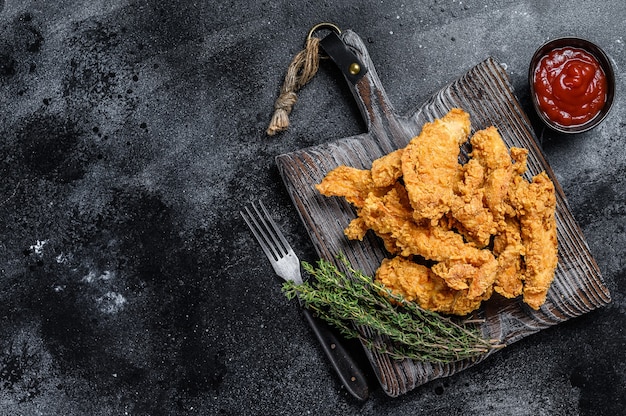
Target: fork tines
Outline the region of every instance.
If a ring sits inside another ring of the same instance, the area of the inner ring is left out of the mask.
[[[273,259],[277,261],[288,254],[292,249],[265,207],[261,201],[258,201],[258,206],[253,203],[245,207],[245,213],[242,211],[239,212],[257,240],[268,258]]]

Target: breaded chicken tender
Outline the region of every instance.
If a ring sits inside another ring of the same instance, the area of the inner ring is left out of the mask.
[[[402,169],[402,155],[405,149],[399,149],[393,152],[392,152],[387,155],[375,160],[372,164],[371,171],[372,179],[375,185],[379,187],[384,187],[393,185],[403,174]]]
[[[329,196],[341,196],[357,208],[357,212],[362,208],[367,198],[370,194],[375,195],[384,195],[393,186],[378,186],[373,178],[371,170],[358,169],[342,165],[334,169],[327,174],[320,184],[316,184],[316,188],[322,195]],[[350,240],[362,240],[369,229],[370,228],[359,214],[345,229],[344,233]],[[388,235],[382,233],[378,235],[383,239],[386,250],[393,254],[398,251],[392,238]],[[392,158],[388,156],[384,156],[379,164],[382,170],[386,160],[390,162]]]
[[[422,308],[447,314],[466,315],[479,307],[482,299],[468,299],[466,290],[453,290],[439,277],[432,272],[429,268],[402,257],[395,257],[391,259],[384,259],[376,275],[376,280],[391,289],[393,293],[398,294],[408,301],[415,302]]]
[[[420,134],[411,140],[402,153],[402,166],[403,178],[414,212],[413,216],[418,221],[428,219],[435,223],[450,210],[451,203],[454,198],[453,185],[459,178],[461,167],[458,161],[460,150],[460,145],[466,141],[470,132],[470,121],[469,114],[459,109],[452,109],[445,116],[430,123],[424,125]]]
[[[497,277],[494,286],[494,290],[501,295],[507,298],[514,298],[522,294],[524,274],[522,268],[522,259],[525,253],[525,248],[522,242],[520,224],[518,219],[509,217],[504,222],[504,226],[498,234],[494,237],[493,252],[497,257],[498,264]]]
[[[523,294],[524,302],[536,310],[545,302],[548,290],[554,278],[554,274],[558,263],[557,234],[555,214],[556,202],[554,185],[544,171],[534,177],[531,184],[518,177],[514,185],[514,189],[511,196],[513,206],[519,213],[522,240],[525,248],[524,260],[525,266]]]
[[[483,130],[478,131],[472,136],[471,140],[472,150],[471,155],[472,159],[477,161],[485,169],[485,180],[483,193],[485,206],[492,214],[496,222],[500,221],[504,218],[505,210],[504,202],[508,192],[508,188],[512,179],[513,171],[513,164],[508,150],[500,135],[495,127],[491,126]]]
[[[448,314],[465,315],[476,309],[495,292],[506,298],[521,297],[532,308],[537,309],[544,303],[558,263],[556,223],[555,214],[556,202],[554,185],[544,171],[529,182],[524,179],[528,150],[514,147],[508,149],[495,126],[475,132],[468,141],[472,147],[468,161],[462,166],[458,160],[461,145],[467,141],[471,127],[468,114],[459,109],[451,109],[447,115],[424,126],[420,134],[411,140],[409,144],[374,161],[370,170],[340,166],[328,173],[317,188],[323,195],[343,197],[355,207],[357,215],[343,231],[350,240],[362,240],[369,230],[377,235],[393,258],[383,260],[375,277],[392,291],[424,308]]]
[[[479,247],[484,247],[488,245],[492,234],[496,232],[496,225],[491,212],[484,204],[485,169],[477,160],[471,159],[462,168],[463,176],[463,180],[459,182],[456,189],[457,193],[450,203],[451,217],[455,228],[468,240],[472,242]]]
[[[341,196],[356,207],[360,209],[370,192],[376,191],[376,187],[372,179],[372,175],[370,170],[358,169],[342,165],[329,172],[320,184],[316,185],[316,189],[323,195],[328,196]]]

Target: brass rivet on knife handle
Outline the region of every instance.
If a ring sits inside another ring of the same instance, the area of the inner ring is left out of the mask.
[[[314,26],[309,32],[305,44],[305,48],[296,55],[288,68],[279,96],[276,100],[274,106],[274,112],[267,131],[267,135],[272,136],[287,129],[289,125],[289,115],[297,100],[296,92],[312,79],[319,67],[320,53],[320,39],[314,36],[315,32],[324,29],[330,30],[337,33],[341,32],[336,25],[329,23],[321,23]]]

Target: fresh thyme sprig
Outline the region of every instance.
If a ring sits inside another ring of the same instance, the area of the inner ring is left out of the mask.
[[[405,300],[368,276],[352,267],[344,255],[337,257],[343,263],[348,273],[341,272],[333,263],[320,259],[315,266],[302,261],[303,268],[312,277],[299,286],[290,281],[283,284],[283,291],[289,299],[298,297],[306,307],[340,331],[346,338],[359,338],[367,347],[389,355],[396,359],[408,358],[413,360],[446,363],[479,356],[501,346],[495,342],[483,338],[478,327],[458,322],[434,312],[422,309],[417,304]],[[377,342],[364,336],[356,327],[365,327],[387,338],[390,342]]]

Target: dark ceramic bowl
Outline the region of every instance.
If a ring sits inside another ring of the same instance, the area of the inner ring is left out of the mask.
[[[544,123],[553,130],[564,133],[579,133],[587,131],[595,127],[603,121],[608,114],[612,106],[615,92],[615,77],[612,65],[609,59],[602,49],[593,43],[583,39],[572,37],[565,37],[549,41],[536,50],[532,58],[529,67],[528,80],[530,85],[531,97],[535,110]],[[571,126],[566,126],[555,123],[544,114],[539,107],[533,83],[534,75],[534,71],[541,58],[556,48],[572,47],[582,49],[594,56],[599,63],[605,74],[607,83],[606,101],[603,107],[595,117],[585,123]]]

